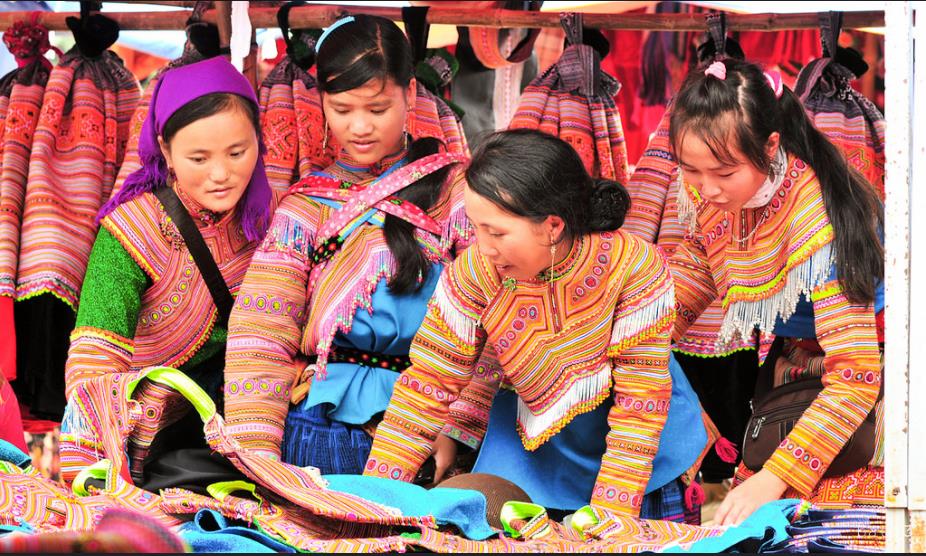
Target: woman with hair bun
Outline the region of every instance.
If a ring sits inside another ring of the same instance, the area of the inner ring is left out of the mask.
[[[674,391],[669,365],[669,338],[675,317],[673,285],[666,264],[653,246],[618,229],[629,206],[628,193],[618,182],[591,179],[573,148],[560,139],[534,130],[510,130],[492,134],[478,147],[466,172],[465,207],[476,233],[477,244],[468,248],[444,271],[410,353],[412,365],[399,377],[364,473],[411,481],[449,417],[451,404],[469,384],[482,350],[494,350],[501,368],[500,392],[484,402],[483,430],[466,433],[484,437],[474,471],[501,476],[521,487],[533,501],[561,516],[589,504],[632,517],[686,520],[680,476],[693,465],[708,441],[696,402],[682,421],[690,432],[669,443],[662,463],[654,464]]]

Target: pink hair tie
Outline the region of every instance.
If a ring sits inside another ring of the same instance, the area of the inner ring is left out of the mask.
[[[705,75],[715,77],[720,80],[725,80],[726,74],[726,68],[724,64],[719,61],[714,61],[704,72]]]
[[[764,75],[769,85],[773,91],[777,99],[781,98],[783,91],[783,87],[782,78],[780,72],[775,70],[771,70],[764,73]]]

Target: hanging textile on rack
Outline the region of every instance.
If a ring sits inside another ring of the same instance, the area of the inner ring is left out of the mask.
[[[280,8],[277,18],[286,46],[286,55],[261,83],[258,94],[260,104],[262,132],[267,149],[264,159],[268,180],[275,191],[285,193],[292,184],[310,173],[326,168],[337,155],[333,141],[326,145],[323,139],[324,119],[316,81],[309,71],[315,62],[315,43],[321,30],[290,30],[288,16],[290,9],[305,2],[288,2]]]
[[[414,138],[433,137],[441,141],[449,153],[469,156],[469,150],[460,119],[451,107],[438,95],[428,90],[423,81],[418,78],[414,110],[409,111],[406,124],[407,131]],[[416,77],[419,72],[418,67],[424,70],[422,63],[429,65],[441,78],[440,86],[446,87],[453,76],[451,65],[441,56],[429,55],[426,47],[429,30],[429,26],[426,22],[427,7],[405,7],[403,11],[403,19],[414,56],[413,61],[416,66]],[[431,75],[430,71],[425,71],[424,75]]]
[[[842,12],[819,13],[821,28],[822,56],[811,62],[800,71],[794,90],[816,127],[834,143],[844,154],[849,164],[859,170],[877,190],[882,200],[884,199],[885,144],[885,119],[875,105],[863,95],[851,87],[850,81],[857,79],[868,70],[868,65],[854,49],[837,46],[842,24]]]
[[[474,26],[457,28],[459,38],[456,46],[455,55],[459,62],[459,75],[453,80],[452,95],[456,103],[469,115],[463,121],[463,127],[471,142],[486,133],[507,128],[516,110],[522,90],[533,80],[537,73],[537,59],[534,53],[534,45],[541,33],[540,29],[504,29]],[[543,1],[533,0],[474,1],[473,9],[498,9],[538,11]]]
[[[38,12],[34,12],[31,21],[17,21],[3,35],[3,42],[16,59],[19,66],[0,79],[0,329],[15,331],[13,302],[16,296],[16,285],[23,206],[30,154],[45,87],[51,70],[51,64],[43,55],[49,50],[59,51],[49,45],[48,28],[36,23]],[[6,380],[16,379],[15,334],[5,334],[0,341],[0,371]]]
[[[140,97],[140,85],[117,55],[107,50],[118,38],[119,26],[110,19],[91,12],[89,3],[81,3],[81,18],[68,17],[67,22],[77,43],[51,72],[44,92],[30,158],[23,216],[17,282],[16,327],[20,332],[17,342],[19,384],[14,384],[21,401],[29,406],[36,416],[59,419],[64,409],[64,363],[86,266],[97,229],[95,218],[100,206],[109,196],[125,151],[131,115]]]
[[[138,145],[141,128],[148,114],[151,96],[161,75],[167,70],[193,63],[220,54],[218,30],[216,26],[202,21],[202,15],[212,2],[205,0],[198,0],[186,25],[186,33],[187,39],[181,56],[170,62],[150,79],[131,117],[129,134],[124,156],[111,192],[110,197],[120,190],[127,176],[139,169],[142,165],[138,155]]]
[[[569,44],[558,62],[552,66],[525,89],[517,111],[510,124],[511,129],[521,128],[536,129],[559,137],[572,145],[578,153],[591,175],[626,183],[628,176],[628,164],[620,116],[615,106],[614,97],[620,89],[620,82],[600,69],[601,53],[593,47],[583,43],[582,14],[562,14],[562,23]]]

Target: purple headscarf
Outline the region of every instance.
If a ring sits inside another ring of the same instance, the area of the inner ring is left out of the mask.
[[[157,82],[151,98],[148,114],[141,129],[137,153],[143,166],[127,176],[122,187],[101,209],[97,218],[101,219],[123,203],[166,184],[168,175],[167,164],[160,150],[157,137],[163,133],[164,126],[171,116],[186,104],[202,96],[215,93],[231,93],[245,98],[258,107],[258,101],[253,89],[245,77],[224,58],[219,56],[202,61],[172,69],[164,73]],[[243,231],[250,242],[262,239],[269,225],[272,192],[266,175],[262,156],[266,150],[258,129],[259,155],[250,183],[238,204]]]

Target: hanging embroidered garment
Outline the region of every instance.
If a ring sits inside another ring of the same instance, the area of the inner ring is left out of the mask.
[[[882,200],[884,199],[885,139],[885,119],[876,106],[862,94],[851,87],[849,82],[860,77],[869,68],[857,51],[838,46],[838,38],[841,32],[842,12],[819,13],[823,56],[809,63],[800,71],[794,90],[816,127],[841,149],[850,165],[860,171],[877,190]]]
[[[23,222],[17,293],[19,300],[50,292],[76,310],[87,261],[97,229],[94,219],[101,205],[110,195],[128,140],[130,119],[141,95],[138,81],[125,67],[121,59],[107,49],[118,37],[118,25],[104,16],[85,14],[81,19],[71,18],[68,23],[77,38],[77,45],[66,54],[60,65],[52,70],[43,100],[30,161]]]
[[[407,123],[407,131],[416,139],[426,137],[433,137],[444,143],[448,153],[458,155],[469,156],[469,150],[460,120],[456,114],[444,100],[427,90],[422,83],[418,83],[414,110],[409,112]]]
[[[626,183],[628,176],[628,163],[621,121],[613,99],[620,89],[620,82],[600,69],[601,56],[594,48],[582,43],[582,14],[563,14],[562,21],[569,44],[559,61],[525,88],[518,109],[509,125],[510,129],[523,128],[539,130],[559,137],[573,146],[580,156],[586,168],[591,175]]]
[[[16,296],[16,285],[22,216],[30,154],[45,88],[52,65],[43,55],[49,50],[48,29],[36,23],[37,11],[30,22],[22,21],[16,22],[3,35],[4,43],[17,60],[18,67],[0,79],[0,328],[14,332],[13,302]],[[16,379],[16,334],[10,333],[0,340],[0,371],[7,380]]]
[[[262,130],[267,151],[264,157],[268,178],[274,190],[285,193],[292,184],[312,172],[328,166],[338,153],[333,141],[329,141],[326,148],[322,133],[325,123],[316,81],[309,71],[315,61],[315,43],[319,34],[318,30],[289,30],[288,15],[293,3],[289,3],[280,8],[277,16],[286,46],[286,55],[262,82],[259,91]]]
[[[218,54],[218,32],[216,26],[202,21],[202,14],[210,5],[209,1],[198,0],[188,21],[186,29],[187,41],[181,56],[160,69],[149,81],[131,117],[129,135],[124,157],[110,195],[114,195],[121,189],[126,177],[139,169],[142,165],[138,155],[139,138],[143,124],[148,115],[151,98],[158,81],[167,70],[197,62]]]
[[[63,371],[68,349],[68,335],[73,327],[76,308],[91,248],[97,232],[96,214],[110,194],[125,149],[131,115],[140,97],[139,83],[114,53],[106,50],[118,38],[118,24],[101,15],[88,13],[89,3],[83,3],[81,18],[69,18],[68,23],[76,39],[76,45],[51,72],[46,86],[32,147],[24,205],[17,283],[16,327],[30,331],[19,340],[17,395],[35,416],[60,420],[65,404]]]

